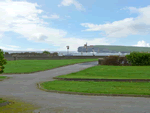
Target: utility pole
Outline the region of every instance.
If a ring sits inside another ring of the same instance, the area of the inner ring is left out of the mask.
[[[84,44],[84,48],[86,48],[86,54],[87,52],[87,44],[88,43]]]
[[[65,46],[67,47],[67,55],[69,52],[69,46]]]

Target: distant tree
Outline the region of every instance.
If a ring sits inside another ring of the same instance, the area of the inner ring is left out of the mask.
[[[54,51],[53,56],[58,56],[58,54],[59,53],[55,52]]]
[[[7,54],[8,55],[10,53],[6,52],[5,51],[5,56]]]
[[[50,54],[50,52],[48,51],[43,51],[44,54]]]

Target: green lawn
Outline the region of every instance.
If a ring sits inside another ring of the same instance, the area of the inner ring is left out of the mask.
[[[57,76],[59,78],[85,78],[89,79],[87,78],[103,79],[150,79],[150,66],[108,66],[104,65],[106,66],[99,65],[101,66],[97,66],[91,67],[89,68],[78,72],[65,75]]]
[[[54,80],[56,81],[51,81],[42,83],[41,86],[45,89],[51,90],[64,91],[86,93],[104,94],[128,94],[145,95],[150,95],[150,83],[148,82],[116,82],[99,82],[89,81],[91,82],[86,81],[82,82],[78,81],[64,81]]]
[[[6,76],[0,76],[0,79],[4,79],[8,77]]]
[[[6,101],[0,98],[0,103],[2,103],[6,102]]]
[[[7,61],[7,64],[5,65],[4,74],[9,73],[9,74],[16,73],[29,73],[38,71],[42,71],[50,69],[55,68],[66,65],[78,63],[85,62],[94,61],[98,61],[98,59],[66,59],[64,60],[21,60],[11,61]]]

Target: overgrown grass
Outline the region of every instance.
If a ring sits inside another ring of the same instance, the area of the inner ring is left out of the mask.
[[[7,64],[5,65],[4,74],[9,73],[9,74],[14,73],[29,73],[38,71],[42,71],[55,68],[62,66],[68,65],[71,64],[79,63],[84,62],[94,61],[98,61],[98,59],[67,59],[63,60],[21,60],[11,61],[7,61]]]
[[[51,90],[63,91],[76,92],[88,93],[105,94],[129,94],[146,95],[150,95],[150,83],[148,82],[143,83],[141,82],[137,83],[139,82],[99,82],[89,81],[91,82],[85,81],[84,82],[78,81],[64,81],[54,80],[56,81],[51,81],[42,83],[41,85],[44,89]]]
[[[97,66],[91,67],[89,68],[78,72],[65,75],[57,76],[59,78],[84,78],[91,79],[89,78],[102,79],[150,79],[150,66],[109,66],[99,65],[101,66]]]
[[[21,102],[22,101],[10,100],[11,99],[7,100],[12,103],[9,105],[4,106],[0,107],[0,113],[33,113],[34,110],[38,108],[36,105],[36,107],[27,103]]]
[[[7,102],[1,98],[0,99],[0,103],[2,103]]]

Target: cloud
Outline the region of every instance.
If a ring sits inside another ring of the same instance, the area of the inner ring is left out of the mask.
[[[67,18],[71,18],[71,16],[66,16],[68,15],[64,16]]]
[[[9,47],[0,46],[0,49],[4,50],[3,51],[7,50],[11,50],[15,51],[16,49],[16,51],[20,50],[15,48]]]
[[[135,18],[126,18],[122,20],[111,22],[113,23],[99,24],[101,25],[89,23],[81,23],[81,27],[82,26],[86,28],[88,29],[82,31],[100,31],[104,34],[105,34],[106,37],[113,37],[117,38],[126,37],[129,35],[142,35],[149,34],[150,32],[150,23],[149,18],[150,20],[150,14],[149,9],[150,11],[150,6],[147,6],[147,7],[136,9],[138,8],[132,7],[124,8],[124,10],[128,10],[127,9],[132,13],[136,13],[139,15]]]
[[[29,40],[40,41],[44,41],[48,38],[52,40],[55,39],[54,41],[66,35],[67,33],[67,32],[60,29],[56,29],[49,27],[45,27],[49,24],[45,22],[40,18],[39,14],[42,14],[43,10],[39,9],[40,6],[35,3],[30,3],[26,1],[0,1],[1,6],[0,7],[0,35],[2,35],[5,33],[3,32],[11,31],[20,34]],[[56,17],[54,16],[53,16],[51,17]],[[45,36],[45,38],[42,37]]]
[[[50,16],[44,15],[43,14],[42,18],[49,19],[59,19],[60,18],[59,15],[54,14]]]
[[[150,44],[145,42],[146,41],[141,40],[143,41],[138,41],[137,45],[133,45],[133,46],[146,47],[150,47]]]
[[[32,48],[28,48],[25,50],[30,51],[34,51],[36,49]]]
[[[19,46],[11,45],[6,45],[13,48],[21,48]]]
[[[41,17],[42,14],[43,16],[44,11],[40,9],[40,6],[35,3],[31,3],[26,1],[14,1],[9,0],[5,1],[0,1],[0,35],[4,35],[5,32],[9,31],[20,34],[21,35],[29,41],[31,41],[39,43],[45,43],[50,45],[51,46],[59,48],[58,50],[66,50],[66,46],[68,45],[70,46],[70,50],[75,51],[77,50],[78,46],[81,46],[87,42],[90,44],[110,44],[110,41],[109,41],[104,38],[83,39],[72,37],[74,38],[67,37],[67,32],[63,30],[59,29],[55,29],[49,26],[46,25],[48,25]],[[0,48],[4,49],[5,50],[33,50],[37,51],[43,49],[45,48],[37,49],[39,50],[32,48],[22,49],[21,47],[19,48],[14,47],[16,46],[9,45],[9,47],[0,46]],[[3,42],[4,45],[6,43],[7,46],[7,42]],[[50,50],[52,51],[55,49],[51,48]]]
[[[69,6],[73,4],[74,6],[75,4],[76,9],[83,11],[85,11],[85,9],[82,5],[82,3],[81,5],[78,1],[74,0],[62,0],[61,4],[58,5],[58,7],[63,6]]]

